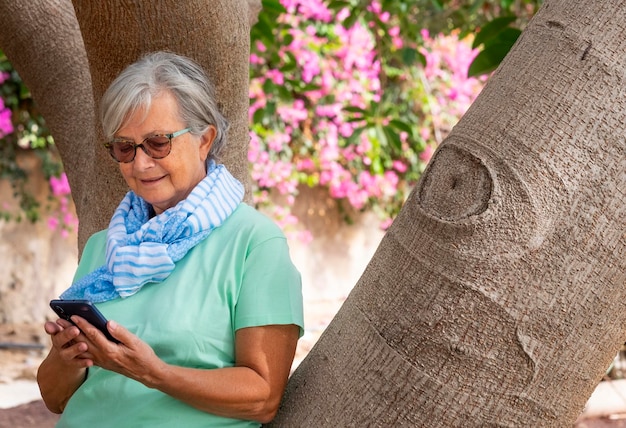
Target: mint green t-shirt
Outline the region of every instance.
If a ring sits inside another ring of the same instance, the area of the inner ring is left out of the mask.
[[[241,204],[231,216],[176,264],[174,271],[164,282],[146,284],[136,295],[96,304],[108,319],[118,322],[150,345],[161,359],[170,364],[188,367],[212,369],[233,366],[235,362],[234,338],[236,330],[246,327],[276,324],[297,324],[303,333],[303,309],[300,274],[291,262],[287,242],[281,230],[269,219],[245,204]],[[258,427],[260,423],[224,418],[200,411],[159,391],[116,373],[97,367],[92,367],[86,380],[70,399],[56,427]],[[105,263],[106,230],[93,235],[86,245],[75,276],[75,281]]]

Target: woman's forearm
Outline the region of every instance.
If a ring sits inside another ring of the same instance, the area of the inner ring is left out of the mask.
[[[163,364],[159,369],[152,373],[151,378],[144,383],[148,386],[157,389],[200,410],[221,416],[239,419],[253,420],[262,423],[270,422],[277,412],[282,395],[282,391],[273,391],[269,383],[253,370],[247,367],[235,367],[209,370],[188,368]]]

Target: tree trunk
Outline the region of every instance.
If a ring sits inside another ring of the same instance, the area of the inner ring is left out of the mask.
[[[449,427],[456,426],[571,427],[625,338],[626,227],[626,99],[625,95],[626,5],[618,0],[578,2],[548,0],[465,116],[439,148],[421,180],[383,240],[366,271],[325,333],[291,378],[283,405],[273,426],[306,427],[398,426]]]
[[[96,186],[88,182],[87,177],[93,176],[96,135],[90,76],[82,38],[70,0],[30,0],[27,7],[20,1],[0,0],[0,46],[31,92],[41,113],[44,117],[68,172],[68,176],[78,216],[81,220],[81,229],[90,229],[90,220],[98,217],[98,210],[88,208],[96,206],[96,201],[106,200],[108,190],[104,183]],[[115,169],[109,164],[108,174],[100,174],[106,178]]]

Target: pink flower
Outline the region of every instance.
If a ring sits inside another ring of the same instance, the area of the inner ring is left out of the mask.
[[[64,214],[63,218],[63,222],[68,226],[72,228],[79,225],[78,224],[78,219],[70,212],[68,212]]]
[[[314,171],[315,168],[315,164],[312,159],[308,158],[302,158],[304,159],[299,159],[296,165],[297,170],[302,171]]]
[[[0,137],[7,135],[13,132],[14,128],[11,119],[11,111],[8,109],[0,109]]]
[[[51,217],[48,217],[47,224],[48,228],[53,231],[56,230],[59,225],[59,220],[55,217]]]
[[[280,106],[277,108],[277,112],[283,121],[287,124],[292,124],[295,126],[299,126],[299,123],[307,119],[308,116],[308,112],[304,106],[303,100],[294,100],[293,107],[287,106]]]
[[[403,162],[398,160],[394,160],[392,164],[394,169],[399,172],[402,173],[406,172],[408,168],[407,169],[407,165]]]
[[[434,151],[433,147],[431,145],[427,145],[421,153],[420,153],[419,157],[424,163],[428,163],[433,155]]]
[[[54,196],[61,196],[70,194],[71,192],[66,173],[62,173],[60,177],[51,177],[49,181],[50,181],[50,185]]]
[[[11,119],[11,110],[5,107],[4,101],[0,96],[0,137],[7,135],[13,132],[14,128]]]
[[[284,83],[284,76],[282,72],[280,70],[272,69],[273,70],[269,70],[266,72],[266,76],[270,78],[275,84],[279,85],[283,85]]]
[[[392,225],[393,221],[393,219],[389,218],[381,222],[379,226],[381,230],[386,231]]]
[[[258,41],[256,43],[256,49],[260,52],[265,52],[267,49],[265,45],[262,42]]]
[[[253,53],[250,56],[250,63],[256,65],[264,64],[264,59]]]
[[[357,190],[350,192],[347,196],[348,200],[355,209],[360,210],[364,208],[368,200],[368,195],[366,191],[362,190]]]

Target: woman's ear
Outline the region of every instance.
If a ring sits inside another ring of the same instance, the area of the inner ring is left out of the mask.
[[[205,133],[201,135],[200,148],[199,146],[200,152],[201,160],[206,161],[210,150],[215,139],[217,134],[217,131],[214,125],[209,125]]]

